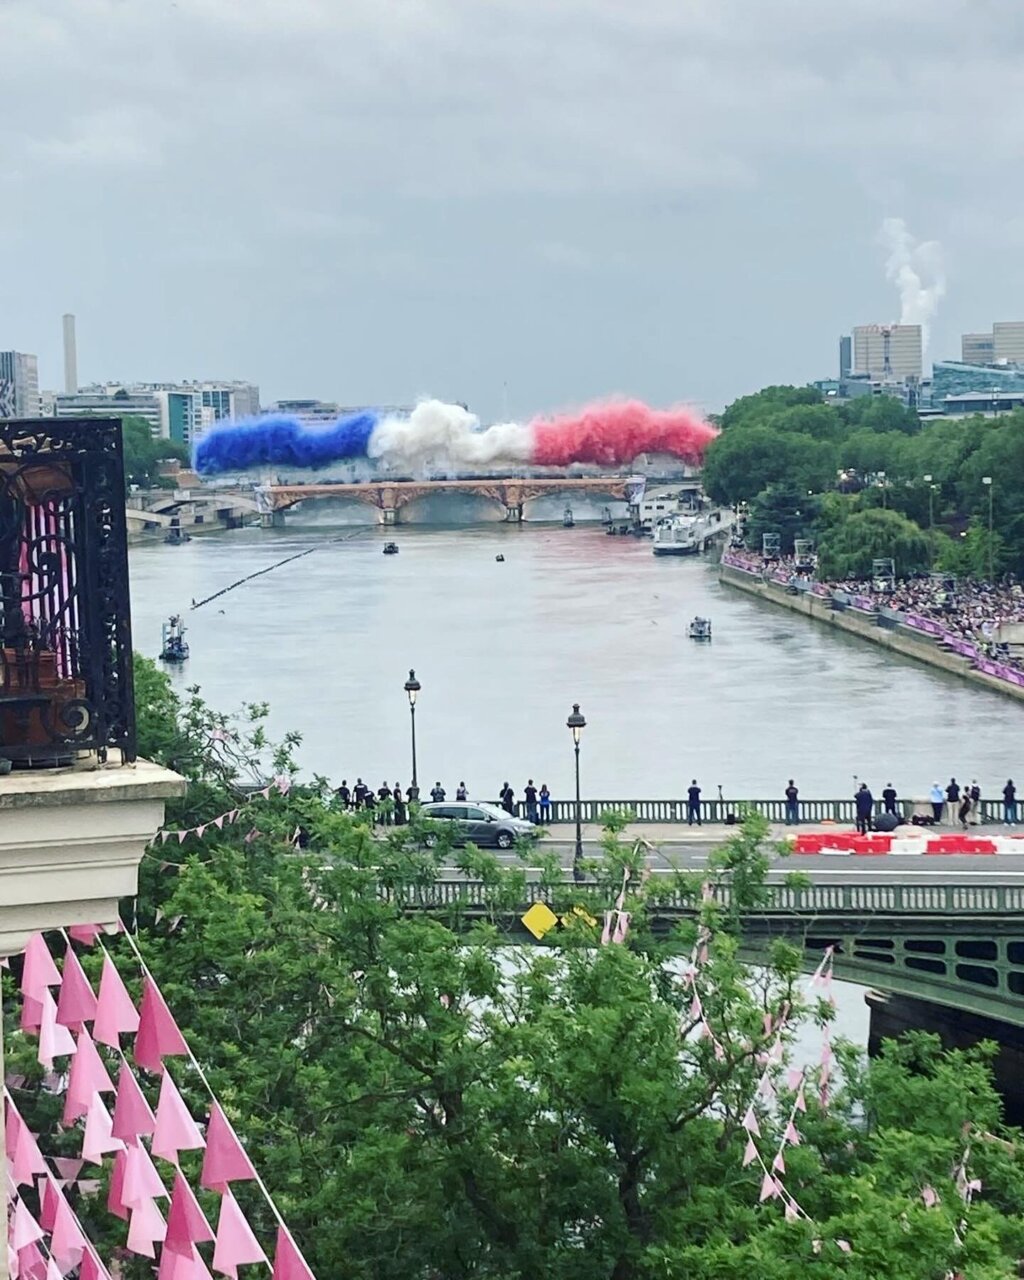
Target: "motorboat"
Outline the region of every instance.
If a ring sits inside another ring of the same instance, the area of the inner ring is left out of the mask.
[[[504,562],[505,558],[503,554],[500,553],[495,556],[495,561],[500,563]]]
[[[711,619],[697,616],[693,619],[689,625],[688,630],[688,635],[691,639],[703,641],[710,641],[712,637]]]
[[[574,528],[574,516],[571,506],[566,505],[563,516],[563,527],[568,528]]]
[[[185,628],[179,615],[173,615],[162,626],[162,646],[160,656],[162,661],[170,663],[181,663],[189,658],[189,647],[185,639]]]
[[[652,551],[655,556],[674,555],[693,555],[703,551],[714,530],[714,526],[705,513],[679,514],[668,517],[657,524],[654,530]]]
[[[383,554],[388,555],[399,554],[399,548],[398,544],[392,541],[384,543]]]

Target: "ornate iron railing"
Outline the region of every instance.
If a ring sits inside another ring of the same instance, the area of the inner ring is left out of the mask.
[[[614,812],[630,812],[636,822],[647,824],[667,824],[686,825],[689,817],[687,799],[624,799],[620,800],[580,799],[580,819],[584,824],[600,824],[605,815]],[[701,800],[700,819],[702,823],[725,824],[730,814],[740,815],[753,811],[761,814],[773,823],[786,823],[788,806],[784,799]],[[801,799],[797,802],[799,823],[812,825],[826,823],[853,824],[857,816],[854,799]],[[574,823],[576,818],[576,803],[574,799],[552,799],[547,809],[537,811],[541,825],[546,827]],[[979,803],[982,822],[1002,824],[1004,815],[1003,800],[983,800]],[[926,800],[901,799],[896,802],[899,815],[908,821],[916,809],[926,805]],[[514,804],[516,817],[529,817],[525,802],[519,801]],[[881,814],[885,807],[876,799],[875,814]]]
[[[68,762],[87,751],[105,759],[109,748],[117,748],[126,762],[135,758],[136,747],[121,427],[119,419],[0,420],[0,756],[22,766]]]

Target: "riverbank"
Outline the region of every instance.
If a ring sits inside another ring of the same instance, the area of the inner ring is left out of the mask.
[[[917,633],[900,621],[898,615],[859,607],[854,603],[838,607],[830,592],[820,594],[812,589],[797,590],[784,581],[776,581],[753,569],[730,563],[724,557],[719,566],[720,581],[758,598],[860,638],[1018,701],[1024,701],[1024,685],[980,669],[969,657],[940,647],[935,640]]]

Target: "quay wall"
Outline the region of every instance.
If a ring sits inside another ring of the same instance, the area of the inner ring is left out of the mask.
[[[854,635],[877,645],[967,680],[982,687],[1024,702],[1024,688],[979,670],[965,657],[942,648],[933,640],[917,635],[898,625],[888,626],[881,623],[877,614],[851,608],[835,609],[830,598],[807,591],[795,591],[782,583],[764,579],[760,574],[722,562],[719,567],[721,581],[760,599],[803,615],[832,628]]]

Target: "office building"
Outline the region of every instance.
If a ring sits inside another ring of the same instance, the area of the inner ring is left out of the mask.
[[[146,383],[93,385],[71,394],[58,394],[55,398],[55,412],[58,417],[80,416],[84,414],[111,414],[141,417],[148,423],[152,434],[188,446],[195,440],[204,428],[221,419],[251,416],[259,410],[259,389],[254,385],[243,382]]]
[[[1024,366],[1024,322],[995,322],[993,326],[993,347],[994,361]]]
[[[992,331],[987,333],[973,333],[963,334],[961,340],[961,363],[969,365],[986,365],[994,362],[994,343]]]
[[[920,325],[874,325],[855,326],[853,332],[853,374],[865,376],[873,380],[897,382],[921,378],[923,361],[922,346],[922,331]]]
[[[843,382],[850,374],[852,370],[852,338],[848,335],[841,335],[839,342],[839,381]]]
[[[128,387],[116,384],[93,385],[72,393],[58,393],[54,398],[54,413],[57,418],[89,416],[131,416],[145,419],[154,437],[161,435],[161,404],[152,391],[136,387]]]
[[[932,398],[935,405],[941,405],[947,397],[955,397],[970,393],[985,394],[1001,394],[1024,392],[1024,368],[1007,365],[979,365],[969,362],[937,361],[933,363],[932,384]]]
[[[0,351],[0,418],[32,418],[40,416],[40,404],[38,370],[38,361],[35,355],[13,351]]]

